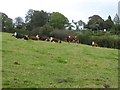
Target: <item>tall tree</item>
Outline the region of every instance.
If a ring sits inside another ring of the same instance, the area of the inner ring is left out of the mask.
[[[34,11],[32,18],[31,16],[31,21],[30,22],[33,30],[35,28],[44,26],[48,21],[49,20],[48,13],[42,10],[40,11]]]
[[[88,20],[87,28],[94,30],[97,30],[104,29],[104,20],[98,15],[94,15],[90,17],[89,18],[89,22]]]
[[[69,21],[68,21],[67,17],[66,17],[62,14],[58,12],[53,12],[50,17],[49,21],[50,25],[57,29],[64,29],[66,27],[63,25],[68,24]]]
[[[104,27],[105,29],[110,30],[114,24],[111,18],[111,16],[108,16],[108,18],[105,22]]]
[[[29,23],[30,22],[33,15],[34,11],[33,9],[29,9],[25,17],[25,23]]]
[[[32,30],[31,21],[33,14],[35,10],[31,9],[29,9],[25,17],[25,19],[26,29],[30,31]]]
[[[7,32],[12,32],[14,28],[13,27],[13,20],[10,18],[4,13],[2,13],[2,31]]]
[[[24,26],[24,19],[23,21],[22,17],[16,17],[14,21],[15,28],[22,29]]]

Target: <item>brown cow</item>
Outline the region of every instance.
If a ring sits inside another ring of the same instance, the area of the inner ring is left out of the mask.
[[[32,36],[28,35],[28,38],[32,40],[39,40],[39,36],[38,35],[34,36]]]
[[[79,39],[78,41],[77,36],[67,36],[67,42],[74,42],[78,43]]]
[[[55,42],[60,43],[61,43],[61,40],[56,38],[51,37],[50,39],[50,43],[51,42],[57,43]]]
[[[39,36],[39,40],[45,41],[49,41],[49,38],[44,36],[43,38],[43,36]]]

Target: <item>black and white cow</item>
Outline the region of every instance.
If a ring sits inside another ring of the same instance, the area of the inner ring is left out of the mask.
[[[21,34],[19,34],[15,32],[12,36],[16,37],[18,39],[23,39],[27,40],[30,39],[26,36]]]

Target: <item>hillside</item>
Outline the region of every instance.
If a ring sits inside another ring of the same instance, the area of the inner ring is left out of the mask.
[[[59,87],[68,88],[102,88],[106,85],[110,86],[112,88],[117,88],[118,84],[118,68],[118,53],[117,49],[112,49],[96,47],[93,47],[86,45],[79,44],[77,45],[73,43],[62,42],[61,44],[59,43],[54,43],[43,41],[36,41],[30,40],[26,41],[26,40],[17,39],[11,36],[11,34],[6,33],[2,33],[2,49],[0,52],[2,51],[2,78],[3,88],[17,88],[15,87],[22,88],[52,88],[61,88]]]

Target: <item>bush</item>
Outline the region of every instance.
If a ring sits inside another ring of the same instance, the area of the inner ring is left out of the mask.
[[[30,33],[28,34],[33,35],[36,36],[34,35],[45,36],[49,36],[51,34],[49,33],[53,31],[53,27],[47,24],[42,27],[39,27],[35,28],[31,31],[30,32]]]
[[[113,48],[117,48],[118,50],[118,44],[120,41],[120,39],[114,38],[113,37],[104,35],[105,36],[93,36],[92,40],[94,41],[101,47]]]
[[[91,36],[86,34],[80,34],[78,35],[79,43],[84,44],[91,45],[92,39],[91,41]]]
[[[75,32],[74,31],[66,30],[55,30],[51,32],[50,35],[52,37],[58,38],[62,40],[66,41],[66,37],[70,35],[75,35]]]
[[[41,34],[41,35],[46,36],[50,36],[50,34],[53,30],[53,27],[48,24],[44,25],[44,26],[40,28]]]
[[[110,33],[117,34],[119,35],[120,33],[120,24],[115,24],[117,25],[113,25],[113,26],[110,31],[112,32]]]
[[[29,34],[29,31],[28,31],[24,29],[15,29],[12,31],[25,35]]]
[[[111,48],[115,48],[119,49],[120,47],[119,48],[120,41],[120,37],[119,39],[117,35],[113,35],[109,33],[105,32],[107,33],[103,32],[93,32],[93,33],[89,31],[85,31],[79,34],[78,35],[79,40],[81,44],[84,44],[91,45],[92,41],[96,42],[98,45],[98,46],[103,47]]]

